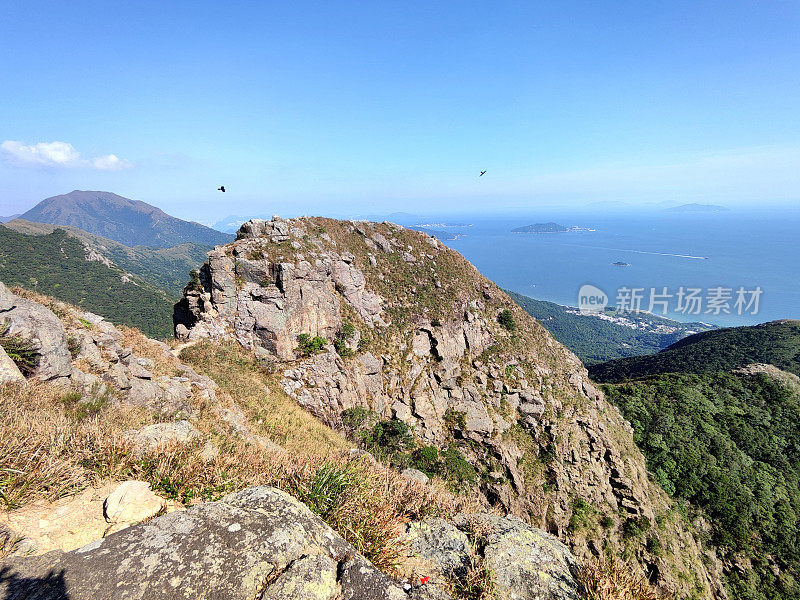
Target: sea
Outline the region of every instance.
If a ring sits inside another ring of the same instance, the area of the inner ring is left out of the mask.
[[[685,322],[698,321],[724,326],[748,325],[785,318],[800,319],[800,209],[734,210],[723,212],[683,212],[656,211],[637,213],[590,211],[535,211],[497,216],[439,215],[418,220],[457,238],[442,241],[465,256],[480,272],[504,288],[530,297],[570,306],[583,306],[588,289],[598,296],[597,289],[606,295],[605,305],[632,310],[643,310]],[[550,221],[576,229],[561,233],[513,233],[514,228]]]

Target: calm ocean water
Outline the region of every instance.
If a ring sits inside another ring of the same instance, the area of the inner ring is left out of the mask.
[[[674,295],[666,299],[669,317],[684,321],[699,320],[726,326],[752,324],[782,318],[800,318],[800,209],[768,212],[680,213],[657,212],[627,216],[622,215],[537,213],[493,218],[456,216],[438,217],[442,220],[474,224],[470,227],[447,229],[464,236],[445,243],[460,252],[485,275],[505,288],[536,298],[574,306],[578,303],[578,289],[585,284],[593,284],[609,295],[609,304],[617,304],[619,288],[644,288],[642,306],[647,310],[651,287]],[[594,229],[556,234],[516,234],[509,231],[516,227],[548,221]],[[687,293],[689,288],[700,288],[703,301],[700,315],[677,312],[677,294],[682,286]],[[742,286],[747,293],[761,287],[758,314],[751,314],[752,307],[739,315],[735,305],[737,291]],[[724,290],[718,303],[729,306],[731,314],[708,312],[708,288],[731,288],[731,299],[726,302]],[[630,263],[628,267],[613,266],[613,262]],[[655,313],[661,314],[663,304],[657,304]]]

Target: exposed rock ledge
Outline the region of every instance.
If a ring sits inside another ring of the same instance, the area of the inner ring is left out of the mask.
[[[483,514],[458,516],[455,526],[437,518],[410,525],[406,541],[418,560],[411,585],[402,586],[383,574],[303,504],[284,492],[270,487],[251,487],[217,501],[194,506],[183,512],[173,512],[144,524],[134,525],[70,552],[53,551],[40,556],[14,557],[0,563],[0,596],[5,600],[80,600],[135,599],[296,600],[449,600],[445,590],[448,579],[463,579],[479,551],[493,576],[499,597],[514,599],[577,600],[579,587],[574,578],[577,562],[567,548],[555,538],[514,518]],[[419,572],[429,574],[427,585],[419,585]]]
[[[165,598],[264,599],[404,599],[408,597],[401,587],[382,574],[304,505],[284,492],[268,487],[253,487],[228,496],[220,501],[195,506],[186,511],[168,514],[143,525],[136,525],[66,554],[56,551],[37,557],[9,559],[0,569],[0,596],[7,600],[38,599],[42,600],[157,599]]]

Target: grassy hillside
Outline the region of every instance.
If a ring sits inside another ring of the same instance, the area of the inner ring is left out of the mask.
[[[609,383],[636,379],[666,373],[711,373],[731,370],[752,363],[768,363],[795,374],[800,374],[800,321],[784,320],[754,326],[720,329],[690,336],[653,355],[620,359],[588,367],[590,374],[595,381]]]
[[[115,241],[91,234],[76,227],[58,226],[42,223],[36,223],[20,219],[16,219],[6,224],[7,227],[24,234],[43,235],[51,233],[57,229],[61,229],[93,248],[127,272],[135,275],[164,290],[172,297],[179,298],[186,283],[190,270],[197,268],[206,260],[206,254],[213,246],[196,243],[185,243],[169,248],[151,248],[144,246],[130,247]]]
[[[46,235],[33,236],[20,233],[0,225],[0,278],[7,286],[20,286],[52,296],[103,316],[112,322],[137,327],[151,337],[164,338],[172,335],[172,299],[163,291],[136,277],[130,277],[119,267],[94,260],[87,260],[87,253],[83,243],[60,229]]]
[[[156,207],[140,201],[132,200],[109,192],[76,190],[67,194],[47,198],[21,216],[25,220],[56,225],[77,227],[90,233],[112,239],[128,246],[142,245],[159,248],[166,248],[189,242],[210,245],[226,243],[232,239],[232,235],[223,233],[197,223],[185,221],[171,216]]]
[[[668,374],[628,383],[604,386],[607,398],[616,404],[635,429],[635,440],[646,456],[648,467],[665,490],[675,498],[688,502],[691,512],[702,511],[711,522],[710,542],[724,558],[731,597],[743,600],[783,600],[800,598],[800,408],[797,378],[784,374],[778,378],[759,372],[740,373]]]
[[[683,323],[648,314],[622,315],[608,308],[602,317],[576,314],[568,307],[550,302],[535,299],[513,292],[507,292],[524,310],[541,322],[557,340],[577,355],[586,365],[590,365],[619,358],[636,356],[654,353],[693,333],[708,330],[711,326],[701,323]]]

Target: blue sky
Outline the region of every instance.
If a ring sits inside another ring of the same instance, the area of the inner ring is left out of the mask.
[[[0,215],[23,211],[45,197],[77,189],[103,189],[155,204],[180,217],[209,222],[229,214],[340,214],[528,209],[546,205],[575,207],[598,201],[746,204],[798,204],[800,188],[800,5],[795,1],[738,2],[734,1],[394,2],[115,2],[5,0],[0,7]],[[224,196],[215,189],[223,183],[229,190]]]

